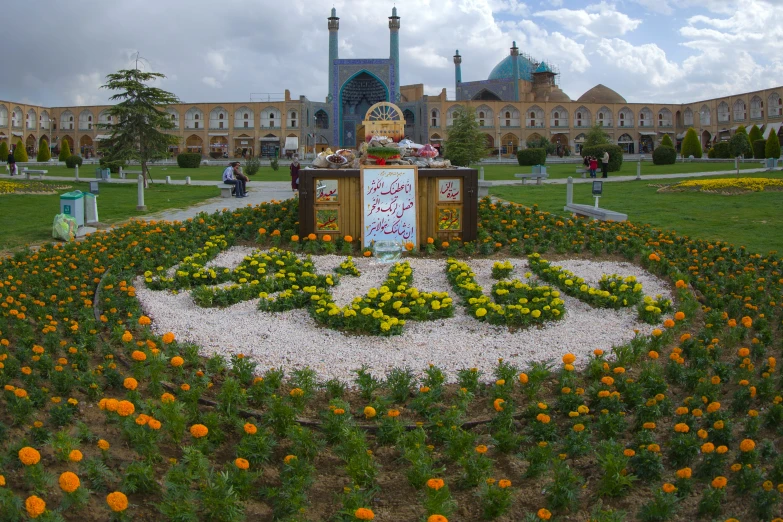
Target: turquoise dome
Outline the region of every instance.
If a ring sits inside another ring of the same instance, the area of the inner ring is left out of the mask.
[[[493,68],[488,78],[490,80],[508,79],[512,77],[512,59],[511,55],[508,55]],[[519,74],[519,80],[532,81],[532,74],[535,70],[535,64],[526,58],[520,55],[518,56]]]

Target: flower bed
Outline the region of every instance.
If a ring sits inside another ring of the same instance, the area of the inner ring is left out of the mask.
[[[552,342],[526,367],[518,359],[519,337],[557,328],[584,314],[635,314],[634,307],[596,308],[563,292],[565,316],[552,324],[513,331],[465,316],[474,326],[459,325],[464,338],[474,329],[491,328],[497,344],[477,346],[475,351],[429,340],[458,319],[463,307],[453,307],[454,317],[408,322],[400,335],[388,337],[351,336],[337,330],[313,328],[316,340],[357,338],[366,348],[355,354],[352,379],[324,379],[313,369],[294,365],[309,355],[289,339],[269,348],[286,353],[289,363],[271,368],[232,350],[231,340],[221,341],[220,352],[206,358],[183,334],[160,329],[165,309],[145,316],[137,296],[147,293],[166,298],[164,306],[222,282],[242,286],[240,273],[209,272],[210,242],[223,248],[238,242],[305,252],[367,255],[352,240],[291,239],[296,233],[296,202],[287,201],[200,217],[184,223],[135,223],[91,236],[79,243],[49,246],[0,261],[0,441],[0,517],[12,520],[26,516],[43,520],[72,519],[301,520],[544,520],[571,517],[611,520],[773,519],[781,512],[783,399],[777,362],[781,349],[781,273],[778,255],[759,255],[731,245],[688,238],[630,223],[599,223],[566,219],[516,205],[498,206],[484,200],[480,206],[478,241],[471,243],[427,241],[398,267],[356,263],[362,278],[344,277],[329,291],[337,308],[342,285],[363,285],[362,277],[389,282],[389,292],[362,293],[377,310],[385,294],[406,293],[413,284],[428,292],[445,291],[429,282],[425,263],[437,262],[440,281],[448,289],[445,267],[448,255],[472,267],[475,284],[490,288],[492,265],[498,256],[513,262],[520,285],[537,286],[521,279],[522,256],[624,258],[673,285],[673,316],[609,348],[571,354],[566,343]],[[245,301],[211,312],[233,311],[216,322],[216,330],[241,326],[241,310],[260,314],[257,302]],[[454,368],[422,364],[436,349],[455,352],[461,363]],[[361,364],[373,356],[367,348],[379,348],[390,364],[383,379]],[[396,343],[411,333],[417,358],[396,359]],[[298,313],[314,322],[307,308],[269,314],[274,327]],[[287,266],[285,277],[300,257],[270,250],[264,255]],[[187,277],[169,271],[199,250],[205,257],[190,258]],[[160,280],[161,290],[145,289],[145,279]],[[254,343],[265,348],[271,341],[259,331]],[[599,272],[642,276],[624,269]],[[346,259],[335,255],[330,271]],[[297,291],[292,283],[275,292]]]

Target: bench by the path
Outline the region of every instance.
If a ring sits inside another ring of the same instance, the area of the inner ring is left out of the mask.
[[[43,180],[43,176],[48,173],[48,170],[32,170],[25,167],[22,172],[26,177],[27,181],[31,179],[31,175],[37,175],[39,180]]]
[[[542,185],[542,180],[548,179],[549,175],[545,172],[541,172],[537,173],[534,172],[530,173],[520,173],[514,174],[515,178],[523,180],[524,185],[528,179],[536,179],[538,185]]]

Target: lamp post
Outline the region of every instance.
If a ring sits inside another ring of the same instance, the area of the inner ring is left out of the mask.
[[[500,164],[501,160],[501,151],[502,145],[501,136],[500,125],[501,121],[500,118],[500,114],[497,115],[498,125],[498,161]]]

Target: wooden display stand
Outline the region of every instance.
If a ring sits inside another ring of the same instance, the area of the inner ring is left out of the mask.
[[[438,241],[450,241],[456,238],[466,242],[475,240],[477,235],[478,207],[478,170],[465,168],[449,169],[418,169],[415,193],[416,226],[418,242],[423,244],[429,236]],[[362,178],[358,169],[316,169],[308,168],[299,171],[299,213],[300,235],[305,236],[314,233],[320,236],[328,234],[334,237],[350,235],[356,240],[363,238],[363,218],[362,197]]]

